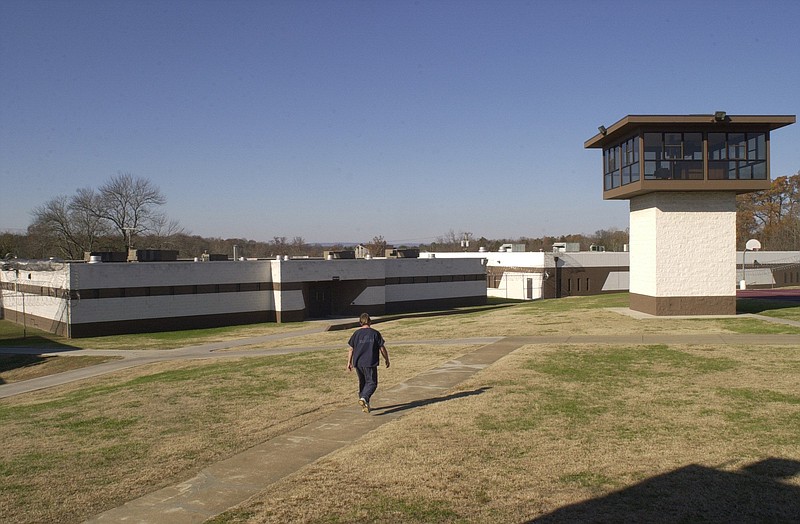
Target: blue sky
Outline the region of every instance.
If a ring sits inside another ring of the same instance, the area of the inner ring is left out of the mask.
[[[302,237],[307,241],[368,241],[379,234],[392,243],[430,242],[450,231],[494,238],[585,233],[628,226],[628,202],[602,201],[600,151],[583,149],[583,141],[628,114],[690,114],[723,110],[731,114],[798,114],[800,108],[800,2],[791,1],[355,1],[1,0],[0,5],[0,230],[22,231],[30,224],[32,209],[51,198],[84,187],[97,187],[121,170],[153,181],[167,197],[166,213],[195,235],[269,240],[276,236]],[[800,123],[772,134],[772,177],[800,171]]]

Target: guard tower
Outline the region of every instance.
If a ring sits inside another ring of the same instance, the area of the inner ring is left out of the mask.
[[[706,115],[628,115],[609,127],[600,126],[598,134],[585,142],[584,147],[603,149],[603,199],[626,199],[630,201],[630,309],[656,315],[697,315],[736,314],[736,195],[766,189],[771,186],[769,164],[770,132],[797,121],[794,115],[757,116],[751,115],[731,115],[719,111]]]

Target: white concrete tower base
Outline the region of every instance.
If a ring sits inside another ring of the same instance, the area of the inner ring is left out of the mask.
[[[630,201],[630,309],[656,315],[733,315],[736,311],[736,200],[734,192],[656,192],[634,197]]]

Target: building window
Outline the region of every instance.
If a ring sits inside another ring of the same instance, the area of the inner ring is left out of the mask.
[[[604,186],[605,190],[613,189],[630,183],[639,181],[640,177],[639,160],[639,137],[632,137],[618,145],[605,149],[603,153],[604,163]]]
[[[618,161],[620,146],[615,146],[604,151],[604,168],[605,178],[604,187],[607,189],[615,188],[620,186],[620,167]]]
[[[621,184],[625,185],[630,183],[639,181],[640,177],[639,172],[639,142],[638,137],[633,137],[622,143],[621,148],[621,163],[622,169]]]
[[[644,173],[645,179],[657,180],[666,179],[703,180],[703,140],[702,133],[689,133],[670,132],[666,133],[644,133],[644,144],[645,154]]]
[[[766,133],[708,133],[709,164],[709,180],[763,180],[767,179],[766,158]]]

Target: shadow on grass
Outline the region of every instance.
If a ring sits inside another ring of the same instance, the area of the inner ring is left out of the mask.
[[[44,354],[71,351],[81,349],[74,346],[54,341],[46,337],[35,335],[25,337],[0,333],[0,374],[17,369],[36,366],[46,361]],[[6,384],[4,380],[0,377],[0,384]]]
[[[788,459],[770,458],[747,466],[735,472],[722,471],[698,465],[691,465],[646,480],[629,488],[598,498],[561,508],[551,513],[529,521],[529,523],[605,522],[661,522],[665,523],[702,522],[722,523],[800,522],[800,487],[781,482],[800,473],[800,462]]]
[[[746,313],[757,314],[765,311],[792,308],[800,308],[800,304],[797,300],[765,299],[737,299],[736,307],[738,313]]]
[[[371,318],[373,325],[396,320],[414,318],[426,318],[459,315],[466,315],[476,313],[485,312],[517,305],[527,301],[519,301],[503,300],[480,306],[472,306],[456,309],[436,310],[421,312],[394,313]],[[354,329],[359,327],[359,323],[357,319],[350,322],[338,322],[329,326],[326,331],[334,331]]]
[[[449,395],[427,399],[423,399],[401,404],[396,404],[387,406],[373,407],[373,411],[381,411],[380,413],[376,412],[375,415],[379,416],[392,414],[410,409],[429,405],[456,399],[478,395],[492,388],[488,387],[482,387],[475,390],[456,393]]]
[[[0,354],[0,375],[6,372],[18,369],[39,365],[45,362],[46,358],[36,354]],[[6,382],[0,377],[0,384],[4,384]]]
[[[52,353],[81,350],[81,348],[75,346],[54,341],[45,337],[33,336],[29,336],[24,338],[20,337],[16,338],[0,338],[0,355],[42,355]]]
[[[74,350],[81,349],[75,346],[54,341],[48,338],[34,335],[34,336],[7,338],[0,338],[0,351],[7,353],[13,353],[19,349],[19,353],[28,354],[34,352],[44,353]]]

